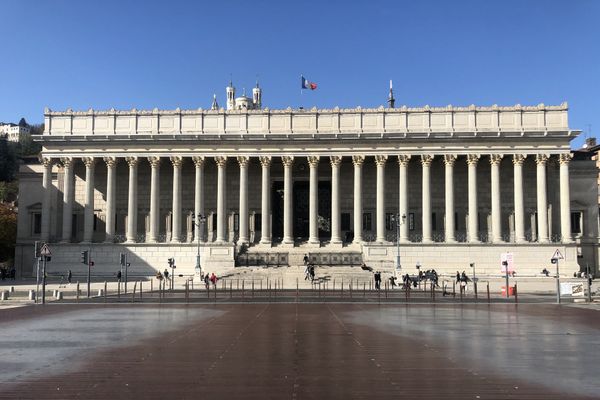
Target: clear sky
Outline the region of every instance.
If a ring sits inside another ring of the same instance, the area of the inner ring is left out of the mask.
[[[600,0],[408,1],[262,1],[258,0],[198,1],[132,1],[0,0],[0,120],[17,122],[22,115],[31,123],[42,123],[44,106],[55,110],[72,109],[208,108],[215,92],[221,105],[225,105],[225,87],[231,75],[238,91],[254,86],[257,75],[263,88],[263,105],[272,108],[299,107],[376,107],[385,103],[389,78],[393,80],[398,105],[421,106],[470,105],[558,104],[567,100],[570,107],[570,127],[587,131],[590,124],[592,136],[600,136]],[[300,95],[300,73],[318,84],[318,90]]]

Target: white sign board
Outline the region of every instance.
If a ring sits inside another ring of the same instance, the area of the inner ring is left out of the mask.
[[[564,258],[562,254],[559,249],[556,249],[552,257],[551,258],[555,259],[564,260]]]
[[[561,295],[565,296],[582,297],[584,296],[584,284],[577,282],[560,282]]]
[[[508,273],[510,273],[514,272],[514,257],[513,253],[501,253],[501,271],[502,273],[506,273],[506,267],[508,268]],[[507,266],[505,267],[504,262],[507,262]]]

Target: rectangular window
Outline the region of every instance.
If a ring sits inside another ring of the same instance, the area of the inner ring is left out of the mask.
[[[350,213],[342,213],[341,216],[341,230],[343,231],[347,231],[351,230],[350,217]]]
[[[262,217],[260,213],[256,213],[254,216],[254,221],[255,231],[261,231],[262,229]]]
[[[395,228],[395,223],[393,220],[393,213],[386,213],[386,230],[394,230]]]
[[[363,213],[363,230],[366,231],[370,231],[372,230],[372,226],[371,213]]]
[[[409,230],[412,231],[415,229],[415,218],[414,213],[409,213],[409,218],[408,222],[409,226]]]
[[[574,212],[571,212],[571,233],[575,235],[580,234],[582,233],[581,224],[582,216],[582,212],[578,211]]]
[[[432,227],[432,231],[436,231],[437,229],[436,213],[434,212],[433,211],[431,219]]]
[[[41,213],[34,213],[32,214],[33,220],[33,234],[36,235],[41,234]]]

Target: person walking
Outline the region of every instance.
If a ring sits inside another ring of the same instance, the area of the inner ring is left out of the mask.
[[[304,265],[307,266],[309,262],[309,258],[307,254],[305,254],[303,258]]]
[[[169,276],[169,273],[167,269],[165,268],[164,272],[163,273],[165,279],[168,280]]]
[[[204,281],[206,290],[210,289],[209,288],[209,282],[210,276],[209,278],[209,273],[207,273],[204,277]]]
[[[392,275],[391,277],[390,275],[389,281],[392,289],[394,289],[396,286],[396,276]]]
[[[315,269],[314,265],[310,265],[309,269],[310,279],[311,277],[311,282],[314,282],[315,278]]]
[[[72,282],[72,272],[69,268],[69,271],[68,269],[67,280],[70,285]]]
[[[381,278],[381,275],[379,271],[378,271],[374,273],[375,289],[378,290],[380,289]]]
[[[309,280],[311,277],[310,266],[308,264],[304,264],[306,265],[305,268],[304,272],[305,276],[305,280]]]
[[[210,277],[210,281],[212,282],[214,288],[216,289],[218,279],[216,275],[213,273],[215,272],[213,272]]]
[[[122,273],[120,269],[117,273],[117,279],[118,283],[121,283],[122,277]]]
[[[461,280],[461,275],[458,270],[457,272],[456,270],[456,283],[459,284]]]

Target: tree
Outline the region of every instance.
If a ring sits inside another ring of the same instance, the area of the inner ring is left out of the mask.
[[[17,197],[18,189],[18,182],[15,181],[11,182],[0,182],[0,202],[4,203],[7,202],[11,202],[16,201]]]
[[[13,259],[16,240],[17,228],[17,214],[14,209],[14,208],[7,204],[0,203],[0,261],[5,261],[11,259]]]
[[[0,138],[0,181],[4,181],[9,182],[13,180],[15,175],[16,169],[16,156],[14,151],[12,147],[8,145],[7,140]]]

